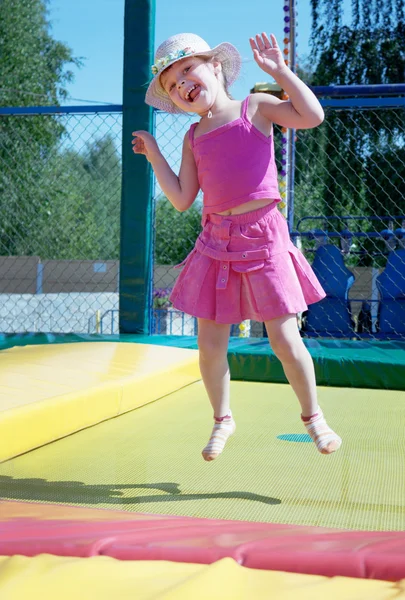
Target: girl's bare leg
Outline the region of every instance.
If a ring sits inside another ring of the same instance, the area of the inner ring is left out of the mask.
[[[228,437],[234,432],[235,426],[230,409],[230,374],[227,356],[228,343],[230,332],[230,325],[219,324],[206,319],[198,319],[198,338],[200,371],[214,414],[215,425],[208,443],[202,452],[204,459],[208,461],[214,460],[223,450]]]
[[[269,340],[272,349],[281,362],[286,376],[300,402],[302,413],[302,419],[308,431],[321,453],[329,454],[340,448],[341,440],[327,425],[322,412],[318,405],[315,374],[312,358],[304,344],[299,333],[295,314],[291,314],[265,322]]]

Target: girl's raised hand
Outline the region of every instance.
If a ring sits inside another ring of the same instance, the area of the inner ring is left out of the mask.
[[[160,151],[156,141],[154,137],[146,131],[139,130],[132,133],[134,137],[132,141],[133,151],[136,154],[143,154],[150,162],[153,155],[159,155]]]
[[[282,53],[277,43],[276,37],[272,33],[270,36],[270,41],[266,33],[265,33],[255,35],[255,38],[250,38],[250,44],[253,51],[254,58],[260,68],[273,77],[282,72],[286,67]]]

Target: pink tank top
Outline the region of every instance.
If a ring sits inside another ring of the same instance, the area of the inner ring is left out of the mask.
[[[273,135],[267,137],[256,128],[247,117],[249,95],[242,103],[241,116],[237,119],[221,126],[194,139],[194,132],[198,123],[193,124],[189,131],[190,144],[193,152],[197,167],[199,184],[203,192],[203,215],[216,212],[222,212],[251,200],[267,198],[277,201],[281,201],[277,177],[277,169],[275,164]]]

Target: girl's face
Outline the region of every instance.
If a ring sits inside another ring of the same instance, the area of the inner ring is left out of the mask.
[[[160,80],[163,87],[175,105],[184,111],[203,114],[211,108],[215,101],[218,91],[218,87],[219,83],[216,74],[220,68],[220,64],[207,62],[198,57],[187,57],[175,63],[161,74]]]

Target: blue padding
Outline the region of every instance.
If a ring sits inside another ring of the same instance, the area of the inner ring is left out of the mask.
[[[354,282],[354,275],[344,264],[342,255],[338,247],[328,244],[318,248],[316,252],[312,267],[327,295],[325,299],[309,307],[306,318],[305,331],[332,335],[334,333],[350,336],[353,332],[353,326],[348,298],[349,291]]]
[[[312,268],[325,291],[327,296],[344,299],[348,299],[348,293],[354,282],[355,278],[351,271],[345,267],[341,252],[337,246],[330,244],[318,247],[312,264]]]
[[[333,335],[338,334],[350,336],[353,332],[353,326],[349,304],[346,300],[330,297],[326,298],[310,306],[307,313],[305,331],[313,333],[319,333]]]
[[[393,299],[401,297],[405,299],[405,249],[390,251],[385,269],[377,278],[377,284],[381,299]]]
[[[384,270],[378,277],[376,281],[380,296],[379,317],[379,333],[405,333],[405,249],[398,249],[400,250],[391,251],[388,257],[387,264]]]
[[[379,334],[405,334],[405,299],[396,299],[395,301],[391,300],[382,301],[380,305],[379,314]]]

